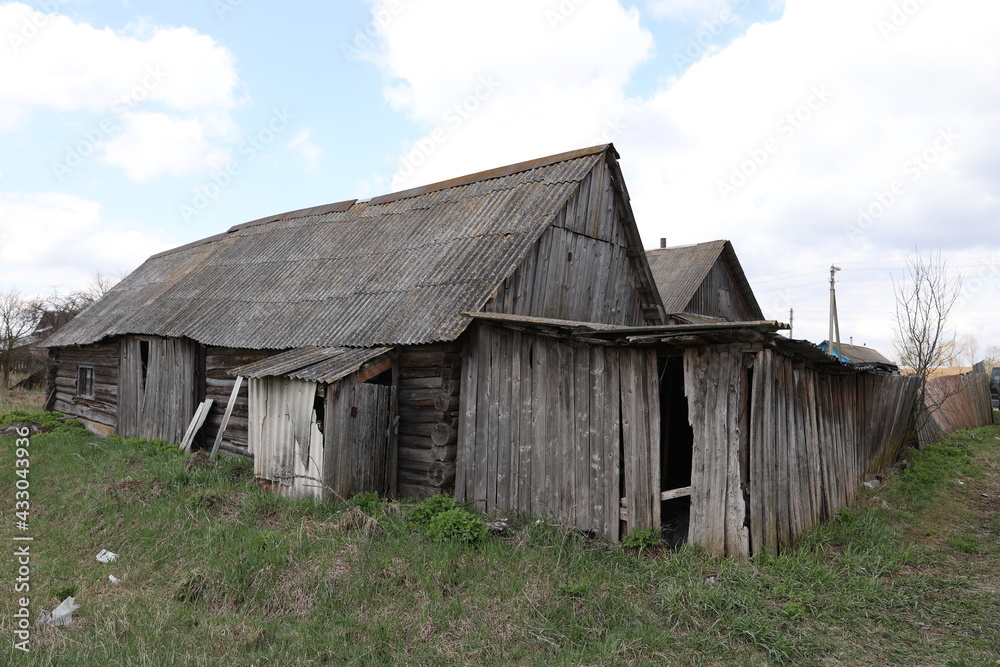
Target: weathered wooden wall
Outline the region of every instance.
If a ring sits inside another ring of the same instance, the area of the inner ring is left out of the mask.
[[[866,476],[889,464],[913,432],[913,408],[919,386],[914,378],[856,373],[833,375],[802,366],[767,348],[752,353],[742,346],[716,346],[685,351],[685,380],[688,391],[690,420],[695,431],[690,541],[702,544],[709,552],[743,556],[764,552],[775,553],[788,546],[806,530],[852,502]],[[745,392],[749,389],[749,420],[742,419]]]
[[[198,394],[199,352],[197,344],[187,339],[127,336],[119,339],[118,414],[117,433],[124,436],[180,442],[194,413]],[[144,367],[141,352],[142,343],[148,344],[148,352]]]
[[[709,271],[704,280],[691,299],[686,312],[719,317],[734,321],[746,321],[755,319],[736,284],[732,275],[724,260],[720,257]]]
[[[352,375],[326,388],[325,411],[323,422],[324,448],[323,479],[336,493],[332,499],[347,499],[359,493],[374,492],[384,497],[396,495],[396,462],[392,448],[392,430],[395,416],[394,403],[394,388],[390,385],[370,384],[356,381]]]
[[[519,331],[481,325],[467,333],[459,431],[459,451],[456,496],[482,510],[516,510],[552,517],[578,529],[618,540],[622,515],[628,516],[628,530],[659,526],[659,412],[649,408],[659,402],[655,351],[578,344]]]
[[[924,400],[924,406],[917,418],[918,422],[918,440],[921,448],[959,430],[992,424],[992,409],[990,400],[988,375],[971,373],[962,375],[942,376],[928,380]]]
[[[275,351],[251,350],[216,347],[208,347],[204,349],[205,376],[202,400],[207,397],[214,400],[213,406],[202,430],[203,441],[209,443],[214,442],[233,389],[235,378],[228,374],[229,370],[274,355]],[[236,403],[220,447],[224,451],[235,455],[249,456],[248,443],[248,412],[249,384],[244,381],[238,394]]]
[[[94,431],[106,435],[114,432],[117,424],[118,390],[118,341],[103,344],[78,347],[53,348],[50,352],[51,363],[57,365],[55,377],[54,395],[50,408],[79,419]],[[94,397],[77,396],[77,372],[80,365],[94,367]]]
[[[685,394],[687,398],[689,419],[693,432],[689,542],[699,544],[716,553],[745,554],[749,553],[749,530],[745,520],[747,515],[745,494],[749,481],[749,410],[750,388],[747,364],[753,360],[752,348],[744,345],[720,345],[686,350],[684,360]]]
[[[619,217],[620,211],[608,166],[603,164],[591,172],[582,182],[577,192],[557,215],[553,223],[543,234],[521,266],[500,287],[484,311],[539,317],[640,326],[656,319],[659,314],[650,303],[651,294],[637,287],[634,263],[642,248],[631,248]]]
[[[397,388],[398,420],[397,493],[403,497],[424,497],[453,490],[455,480],[459,399],[461,380],[461,349],[458,343],[442,343],[401,348],[398,357],[398,383]]]

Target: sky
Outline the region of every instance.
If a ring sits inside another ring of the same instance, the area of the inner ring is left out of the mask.
[[[0,4],[0,284],[32,295],[86,287],[94,274],[127,274],[153,253],[222,232],[235,224],[286,211],[385,193],[582,147],[614,142],[646,248],[731,239],[766,318],[794,322],[793,336],[819,342],[827,337],[831,264],[835,265],[840,337],[898,358],[891,341],[897,289],[906,289],[906,258],[938,254],[962,289],[951,316],[952,331],[977,338],[981,351],[1000,342],[1000,5],[984,0],[562,0],[353,0],[269,3],[252,0],[117,1],[47,0]]]

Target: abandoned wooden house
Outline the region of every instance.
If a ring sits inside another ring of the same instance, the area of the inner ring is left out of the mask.
[[[634,220],[615,149],[606,144],[363,201],[350,201],[273,216],[233,227],[227,232],[154,256],[47,342],[54,366],[49,405],[104,432],[179,441],[202,400],[215,400],[201,437],[215,440],[227,406],[235,408],[221,446],[230,453],[253,456],[256,474],[282,493],[326,498],[370,491],[406,497],[449,492],[483,510],[524,510],[611,539],[679,517],[689,517],[689,539],[715,552],[742,556],[781,549],[808,527],[851,501],[865,474],[888,462],[907,437],[916,389],[912,379],[864,374],[822,353],[812,344],[778,337],[779,324],[764,320],[727,241],[708,244],[699,276],[687,277],[688,301],[665,310]]]

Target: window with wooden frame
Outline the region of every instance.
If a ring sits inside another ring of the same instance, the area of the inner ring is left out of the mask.
[[[77,388],[76,395],[86,397],[94,397],[94,368],[89,366],[79,366],[77,374]]]

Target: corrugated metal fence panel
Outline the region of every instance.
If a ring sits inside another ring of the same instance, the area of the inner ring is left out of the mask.
[[[318,428],[314,408],[316,389],[315,383],[278,377],[250,378],[249,449],[254,458],[255,475],[274,482],[273,489],[285,496],[323,498],[323,486],[324,456],[323,437]]]

